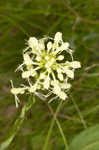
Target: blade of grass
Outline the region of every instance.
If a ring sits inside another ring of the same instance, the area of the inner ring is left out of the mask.
[[[6,37],[10,35],[8,34],[10,34],[12,29],[13,29],[13,26],[11,24],[6,26],[7,29],[4,31],[7,31],[3,33],[0,40],[0,43],[5,40]]]
[[[16,15],[18,14],[14,15],[16,14],[12,15],[13,14],[9,15],[15,18],[19,21],[24,21],[24,23],[30,25],[32,27],[36,27],[34,28],[40,29],[40,30],[45,32],[45,28],[43,27],[42,26],[30,21],[31,20],[26,20],[26,18],[21,16],[22,15],[18,16]]]
[[[54,112],[52,108],[48,103],[47,105],[52,115],[56,121],[56,123],[58,127],[63,140],[65,146],[65,150],[69,150],[69,149],[66,137],[64,134],[63,130],[60,123],[57,118],[55,114],[54,113]],[[58,116],[58,115],[57,114],[57,116]]]
[[[56,21],[57,22],[52,25],[54,26],[50,26],[52,27],[48,30],[47,35],[49,35],[53,30],[57,28],[58,25],[62,22],[65,17],[66,16],[63,16],[61,17]]]
[[[78,106],[73,98],[71,98],[72,101],[76,110],[77,110],[79,116],[84,128],[85,128],[86,130],[87,126],[82,114],[81,113]]]
[[[3,11],[4,10],[4,11],[12,11],[16,13],[16,15],[19,15],[19,12],[21,15],[23,15],[23,16],[28,16],[28,15],[46,15],[46,14],[50,14],[50,15],[56,15],[56,16],[64,16],[65,18],[66,14],[63,13],[61,13],[61,11],[60,12],[56,12],[56,11],[40,10],[40,9],[35,9],[34,11],[33,9],[24,9],[24,8],[0,7],[0,11]],[[18,13],[18,14],[17,14]]]
[[[5,18],[12,24],[19,28],[25,35],[29,37],[29,35],[25,29],[17,22],[15,20],[8,16],[6,16],[2,14],[0,14],[1,17]]]
[[[67,142],[66,136],[65,136],[62,128],[60,123],[57,118],[55,119],[58,127],[61,135],[63,139],[65,147],[65,150],[69,150],[69,148]]]
[[[58,123],[58,119],[57,122],[56,119],[57,115],[59,112],[62,105],[62,101],[61,101],[57,108],[53,118],[51,122],[50,127],[48,131],[48,132],[45,143],[43,149],[43,150],[47,150],[49,142],[50,137],[55,123],[56,120],[57,124],[61,134],[65,144],[65,146],[67,149],[65,150],[69,150],[68,147],[67,142],[64,136],[64,134],[61,127],[59,121]]]

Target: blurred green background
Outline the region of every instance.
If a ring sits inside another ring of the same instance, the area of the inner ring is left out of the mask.
[[[99,35],[99,12],[99,4],[98,0],[32,0],[0,0],[0,144],[6,137],[9,132],[20,112],[23,104],[28,100],[28,95],[24,97],[21,97],[22,102],[18,109],[15,108],[14,98],[10,91],[11,86],[10,83],[11,78],[17,87],[21,83],[20,74],[13,72],[16,68],[22,61],[22,51],[25,47],[25,41],[31,36],[35,36],[40,39],[42,36],[49,35],[53,37],[56,32],[59,31],[63,33],[63,37],[64,41],[70,42],[71,48],[75,50],[74,58],[82,63],[82,68],[75,72],[75,80],[71,81],[72,85],[72,88],[69,94],[70,95],[68,103],[65,104],[62,109],[58,116],[58,118],[69,143],[71,142],[74,136],[81,132],[85,128],[83,123],[80,117],[76,106],[78,106],[81,113],[86,123],[87,127],[92,126],[99,123],[99,47],[98,43]],[[31,109],[27,114],[25,120],[22,126],[20,131],[15,138],[7,150],[41,150],[44,144],[49,127],[52,116],[47,106],[44,102],[38,99]],[[57,125],[55,125],[49,144],[48,150],[64,150],[64,145],[59,132]],[[56,99],[51,105],[55,111],[56,108],[59,103]],[[74,99],[75,103],[72,102],[71,97]]]

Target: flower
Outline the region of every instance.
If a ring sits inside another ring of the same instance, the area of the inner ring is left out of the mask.
[[[28,81],[28,85],[24,85],[24,87],[22,88],[14,88],[12,85],[11,93],[15,95],[16,102],[16,106],[19,101],[17,95],[19,94],[23,94],[26,92],[35,94],[39,93],[41,96],[41,93],[46,97],[43,93],[51,91],[51,93],[53,96],[55,95],[61,99],[64,100],[68,97],[67,94],[68,89],[70,89],[71,85],[69,82],[69,78],[72,79],[74,79],[74,75],[75,69],[80,68],[81,66],[79,61],[74,61],[73,58],[73,50],[72,50],[69,48],[70,46],[68,42],[63,42],[62,35],[62,33],[58,32],[57,31],[54,38],[46,37],[38,40],[34,37],[30,37],[28,41],[27,42],[27,47],[23,52],[23,62],[16,70],[16,71],[19,70],[22,72],[22,78],[27,80]],[[65,55],[69,53],[71,61],[68,61]]]

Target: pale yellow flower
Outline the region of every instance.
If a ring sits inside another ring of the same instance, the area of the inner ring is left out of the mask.
[[[57,31],[54,38],[46,37],[39,40],[38,39],[34,37],[30,37],[28,41],[27,42],[27,47],[23,52],[23,63],[16,69],[22,71],[22,78],[27,80],[28,81],[28,85],[27,85],[22,88],[16,88],[12,87],[11,92],[17,97],[18,94],[23,94],[26,92],[41,95],[39,96],[44,95],[45,91],[51,91],[49,92],[53,95],[55,95],[61,99],[64,100],[68,97],[67,94],[68,89],[72,88],[71,87],[71,84],[67,82],[70,81],[67,79],[74,79],[74,75],[75,69],[80,68],[81,66],[79,61],[74,61],[73,58],[73,50],[72,50],[69,48],[70,46],[68,42],[63,42],[62,35],[62,33],[58,32]],[[70,55],[71,61],[68,61],[66,57],[64,55],[68,53]],[[46,98],[47,96],[45,95],[44,97]]]

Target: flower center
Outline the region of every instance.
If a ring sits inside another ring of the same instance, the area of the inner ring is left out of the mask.
[[[48,72],[51,72],[52,68],[53,70],[53,65],[54,65],[56,61],[55,56],[49,53],[43,53],[41,57],[41,66],[45,68]]]
[[[49,58],[48,62],[45,64],[45,68],[48,68],[46,69],[51,68],[52,68],[54,63],[56,62],[55,58],[51,57],[53,58]]]

